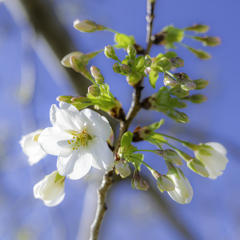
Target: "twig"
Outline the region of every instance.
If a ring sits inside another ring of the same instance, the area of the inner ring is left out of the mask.
[[[100,227],[105,213],[107,208],[105,201],[108,190],[113,182],[113,169],[105,174],[103,178],[102,183],[98,191],[98,204],[96,213],[94,221],[91,227],[91,231],[90,240],[97,240],[99,232]],[[120,131],[116,145],[114,151],[115,154],[120,146],[121,139],[123,135],[128,129],[132,121],[135,117],[141,108],[140,101],[142,88],[143,76],[141,80],[134,88],[132,96],[132,101],[131,106],[125,119],[125,120],[120,122]],[[152,44],[151,38],[154,15],[155,2],[154,4],[149,0],[147,0],[147,14],[148,12],[147,21],[147,33],[148,31],[147,40],[147,49],[144,54],[149,54]]]

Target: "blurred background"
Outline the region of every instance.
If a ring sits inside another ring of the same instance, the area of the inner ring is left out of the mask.
[[[36,183],[56,169],[56,157],[50,155],[30,168],[18,142],[22,136],[37,129],[42,129],[50,126],[49,111],[51,104],[57,104],[56,97],[60,95],[84,95],[89,83],[71,69],[64,69],[60,64],[60,59],[69,52],[77,50],[85,53],[102,49],[107,45],[114,45],[113,34],[109,32],[81,33],[73,28],[72,24],[75,19],[89,19],[125,34],[134,36],[139,45],[146,47],[146,0],[119,1],[103,0],[50,0],[7,0],[0,2],[0,182],[0,239],[7,240],[84,240],[88,239],[90,226],[94,217],[97,197],[96,190],[100,184],[103,172],[94,170],[84,178],[76,181],[66,180],[66,197],[60,205],[52,208],[45,207],[41,200],[34,199],[32,188]],[[180,45],[176,51],[185,61],[185,65],[180,71],[186,72],[192,80],[202,78],[210,81],[209,87],[201,91],[209,100],[199,105],[190,103],[186,111],[190,119],[188,124],[177,124],[161,113],[141,111],[132,124],[131,131],[139,124],[147,125],[164,117],[165,123],[161,128],[161,132],[193,143],[217,141],[223,144],[227,149],[229,162],[223,175],[216,180],[207,179],[195,174],[185,166],[181,168],[193,187],[194,195],[192,202],[187,205],[181,205],[173,201],[167,193],[161,194],[156,187],[156,182],[144,167],[142,176],[149,182],[151,187],[148,192],[133,190],[130,183],[131,178],[115,182],[109,193],[107,202],[108,208],[99,236],[100,240],[160,239],[169,240],[226,240],[240,240],[240,201],[239,176],[240,166],[239,121],[240,117],[239,106],[239,91],[240,85],[237,73],[239,62],[239,12],[240,4],[238,0],[223,1],[215,0],[180,1],[176,0],[157,0],[154,19],[153,33],[157,33],[166,25],[173,24],[179,28],[184,28],[196,23],[206,24],[210,26],[209,36],[220,36],[222,43],[219,47],[205,49],[214,57],[210,60],[204,61],[199,59]],[[117,75],[112,70],[113,60],[105,58],[103,52],[90,62],[101,70],[114,95],[121,101],[126,112],[130,104],[132,88],[126,82],[124,76]],[[148,163],[162,173],[166,173],[167,169],[161,159],[152,154],[146,154],[145,158]],[[147,97],[155,92],[146,79],[142,97]],[[162,46],[153,46],[151,53],[152,57],[165,50]],[[201,44],[190,39],[183,42],[197,48],[203,48]],[[139,148],[154,149],[152,145],[145,143],[138,143]],[[122,58],[127,54],[119,49],[116,53]],[[163,85],[160,75],[156,90]]]

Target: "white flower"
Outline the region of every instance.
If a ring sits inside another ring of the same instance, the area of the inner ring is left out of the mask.
[[[38,140],[39,134],[43,131],[41,130],[37,130],[37,131],[30,133],[24,136],[22,136],[22,138],[19,142],[21,146],[24,153],[29,157],[28,160],[28,161],[31,166],[36,163],[38,162],[45,157],[46,157],[47,153],[43,151],[38,142]]]
[[[45,177],[45,178],[36,184],[33,189],[34,197],[38,198],[43,200],[45,205],[51,207],[55,206],[61,203],[63,200],[65,196],[64,188],[65,182],[64,184],[65,177],[60,176],[57,171],[55,171],[50,174],[46,176]]]
[[[80,112],[73,105],[63,102],[59,102],[60,110],[56,105],[52,105],[50,111],[50,120],[53,126],[43,130],[38,140],[43,150],[49,154],[58,156],[57,165],[57,169],[60,175],[66,176],[71,179],[78,179],[86,175],[92,166],[98,169],[105,170],[111,170],[114,165],[114,160],[112,151],[108,148],[107,140],[111,133],[111,129],[109,123],[106,118],[89,109],[85,109]]]
[[[227,165],[228,160],[226,157],[227,151],[224,146],[219,143],[215,142],[211,142],[201,145],[199,149],[195,151],[195,154],[196,158],[200,160],[205,166],[205,167],[209,173],[209,178],[211,179],[215,179],[223,173],[222,171],[226,168],[226,163]]]
[[[193,190],[191,185],[190,184],[188,179],[187,179],[179,168],[174,168],[173,166],[168,172],[167,176],[174,182],[175,188],[173,191],[168,191],[169,196],[175,201],[181,204],[187,204],[191,202],[193,195]]]

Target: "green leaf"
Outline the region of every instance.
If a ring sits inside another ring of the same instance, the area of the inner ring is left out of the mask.
[[[159,76],[158,72],[153,70],[152,69],[149,75],[149,80],[152,87],[155,88],[156,86],[156,82]]]
[[[167,142],[167,141],[162,135],[158,133],[153,133],[155,134],[152,134],[150,138],[157,142]]]
[[[177,54],[174,52],[168,52],[163,55],[167,58],[168,58],[168,59],[177,57]]]
[[[153,123],[152,124],[148,126],[148,130],[149,129],[152,131],[154,131],[161,127],[161,125],[165,124],[164,123],[164,119],[161,119],[159,122]]]
[[[136,154],[131,154],[129,157],[131,162],[132,161],[134,164],[136,169],[140,171],[141,164],[143,164],[140,162],[144,160],[144,155],[140,153],[134,153]]]
[[[124,134],[121,139],[121,147],[123,147],[126,152],[129,148],[130,148],[133,136],[133,133],[129,131],[125,133]]]
[[[118,33],[116,33],[114,39],[114,41],[118,44],[113,47],[120,48],[126,48],[130,45],[134,45],[135,44],[135,40],[133,36],[128,36],[124,34]]]

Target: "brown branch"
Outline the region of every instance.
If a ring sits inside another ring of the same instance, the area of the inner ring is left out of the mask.
[[[97,210],[93,224],[91,226],[91,235],[90,240],[97,240],[99,232],[100,227],[105,213],[107,209],[105,201],[108,190],[113,182],[113,170],[106,173],[103,178],[101,186],[99,189]],[[120,131],[116,145],[113,153],[117,152],[118,148],[120,147],[121,139],[124,133],[127,132],[130,125],[132,121],[135,117],[141,108],[140,100],[141,96],[143,76],[141,80],[134,88],[132,96],[132,101],[131,106],[125,119],[120,122]],[[147,38],[147,49],[144,54],[149,54],[152,44],[151,39],[152,28],[153,24],[154,14],[155,3],[151,3],[151,1],[147,0],[147,10],[148,14],[147,20],[147,31],[149,32]],[[152,21],[148,21],[149,15],[151,20]],[[150,11],[149,13],[149,9],[151,9]]]

